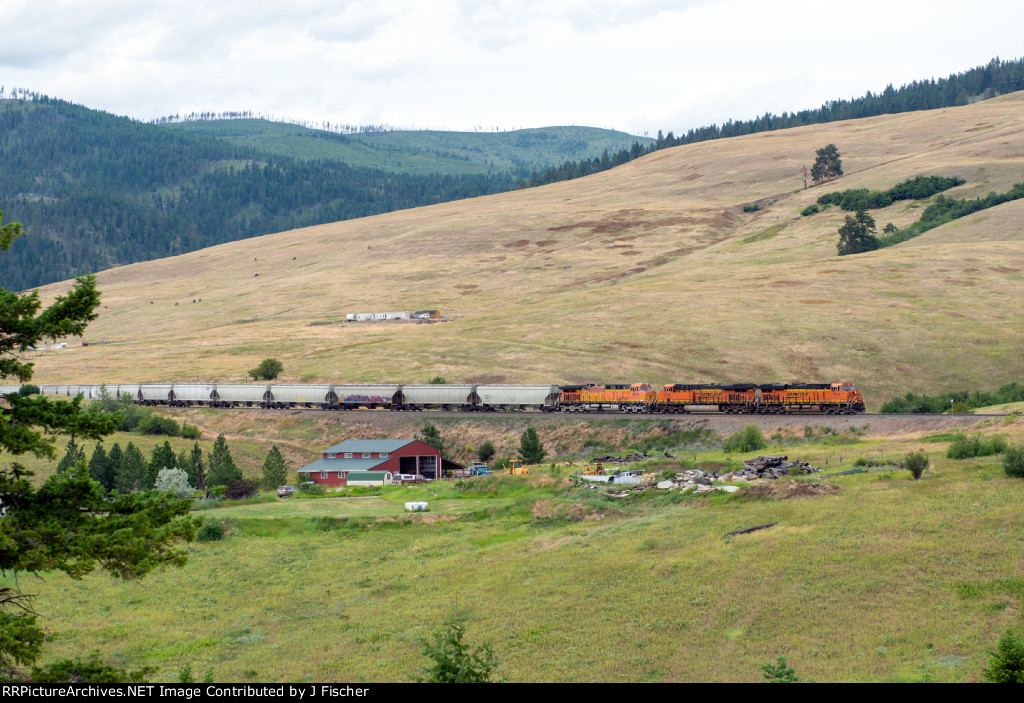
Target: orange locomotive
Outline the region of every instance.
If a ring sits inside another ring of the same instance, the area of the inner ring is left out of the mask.
[[[714,411],[730,413],[798,413],[851,414],[864,412],[865,404],[861,393],[848,382],[826,384],[743,384],[711,385],[669,384],[656,394],[656,399],[649,412],[703,412]]]
[[[655,391],[650,384],[640,383],[629,386],[603,385],[563,386],[558,411],[585,412],[615,407],[624,412],[660,413],[713,412],[738,413],[802,413],[851,414],[864,412],[865,404],[862,395],[848,382],[827,384],[666,384],[661,390]]]
[[[621,412],[649,412],[649,408],[655,399],[655,391],[650,383],[637,383],[630,385],[602,385],[592,384],[581,386],[561,386],[561,394],[557,410],[565,412],[588,412],[595,409],[599,411],[615,405]]]

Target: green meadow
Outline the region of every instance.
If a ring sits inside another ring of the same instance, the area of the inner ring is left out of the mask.
[[[860,467],[865,472],[824,478],[840,492],[780,500],[775,490],[694,496],[655,490],[623,498],[573,485],[565,467],[534,466],[530,476],[499,476],[418,486],[350,490],[352,497],[328,496],[205,506],[194,515],[224,525],[223,540],[191,544],[189,564],[127,584],[96,574],[76,582],[60,574],[18,577],[23,588],[39,595],[35,603],[52,635],[47,658],[97,653],[112,664],[157,667],[156,680],[173,681],[185,663],[199,676],[210,670],[217,681],[409,681],[426,662],[421,645],[453,611],[466,616],[470,644],[492,641],[503,679],[510,681],[759,681],[761,664],[784,655],[802,679],[814,681],[975,681],[1004,629],[1023,627],[1024,482],[1005,477],[998,457],[963,461],[946,460],[943,437],[862,439],[848,434],[826,442],[821,437],[791,438],[783,448],[792,458],[827,466],[825,474]],[[919,482],[890,462],[924,447],[933,465]],[[710,450],[696,453],[697,464],[709,466],[745,458]],[[429,513],[407,514],[402,504],[409,500],[429,501]],[[771,522],[777,526],[732,538],[726,532]],[[824,481],[818,474],[778,483]]]

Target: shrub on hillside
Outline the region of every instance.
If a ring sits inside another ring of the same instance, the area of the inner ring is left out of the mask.
[[[283,364],[278,360],[274,358],[267,358],[254,368],[247,373],[255,380],[272,380],[277,378],[283,371]]]
[[[212,520],[203,524],[196,533],[196,540],[200,542],[220,541],[223,537],[224,527],[222,522],[218,520]]]
[[[742,453],[759,450],[765,448],[768,444],[760,430],[756,425],[751,424],[746,426],[741,432],[733,434],[723,443],[723,450],[727,453]]]
[[[495,455],[495,447],[491,441],[485,441],[476,449],[476,455],[478,460],[485,463]]]
[[[1003,467],[1006,474],[1011,477],[1018,478],[1024,478],[1024,447],[1014,446],[1009,448],[1004,452],[1003,459]]]
[[[20,396],[25,397],[36,394],[40,394],[40,389],[38,385],[32,384],[26,384],[21,386],[18,392]]]
[[[247,498],[259,493],[259,484],[256,479],[242,479],[230,481],[226,486],[224,494],[226,499],[237,500]]]
[[[135,428],[136,431],[145,434],[174,436],[178,436],[180,432],[180,428],[177,422],[172,419],[153,414],[149,414],[142,417]]]
[[[191,425],[186,423],[182,423],[181,428],[181,437],[188,439],[199,439],[201,435],[199,428],[195,425]]]
[[[929,466],[930,462],[924,452],[908,453],[904,460],[904,467],[911,473],[915,480],[919,480],[925,471]]]
[[[299,488],[301,492],[311,495],[322,495],[326,493],[326,489],[321,485],[314,482],[307,481],[299,484]]]

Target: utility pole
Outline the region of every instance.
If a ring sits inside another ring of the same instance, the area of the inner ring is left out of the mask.
[[[807,180],[807,169],[806,165],[803,165],[803,178],[804,190],[808,189]]]

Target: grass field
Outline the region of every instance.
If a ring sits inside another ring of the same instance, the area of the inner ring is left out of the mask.
[[[424,663],[420,645],[454,609],[468,616],[470,642],[493,641],[503,678],[512,681],[757,681],[761,664],[783,654],[803,679],[817,681],[974,681],[1003,629],[1024,626],[1023,483],[1004,477],[997,457],[959,462],[945,459],[945,443],[919,436],[867,437],[797,437],[783,448],[791,457],[842,471],[864,456],[885,464],[917,448],[929,452],[933,467],[919,483],[891,465],[826,480],[841,488],[839,494],[781,500],[743,492],[706,498],[654,491],[621,500],[570,486],[565,473],[535,467],[534,475],[385,489],[379,496],[280,500],[199,510],[198,517],[223,521],[228,535],[223,541],[194,544],[187,567],[158,572],[139,583],[121,583],[95,574],[79,582],[52,573],[39,580],[23,577],[53,635],[48,657],[97,652],[106,660],[127,666],[156,665],[158,680],[173,680],[184,663],[224,681],[407,681]],[[1000,422],[979,428],[1007,432],[1012,443],[1024,442],[1021,425]],[[713,447],[696,453],[700,465],[721,464],[727,457]],[[405,500],[429,500],[429,514],[403,515]],[[728,538],[725,532],[772,521],[777,527]]]
[[[1022,625],[1021,485],[1004,477],[994,462],[952,463],[933,452],[934,469],[919,483],[892,469],[829,479],[843,490],[837,495],[778,500],[745,496],[671,499],[664,493],[633,501],[609,499],[544,476],[495,478],[464,494],[451,487],[398,489],[385,497],[290,500],[199,513],[226,521],[231,534],[220,542],[197,543],[186,568],[159,573],[139,583],[121,583],[94,575],[78,583],[54,574],[32,584],[54,636],[53,657],[97,649],[104,658],[128,665],[156,664],[161,679],[171,679],[183,663],[224,680],[407,680],[423,662],[419,644],[454,607],[470,617],[469,639],[494,642],[503,675],[510,680],[759,680],[759,665],[782,653],[802,677],[816,680],[974,680],[1002,628]],[[430,499],[431,514],[396,518],[401,499]],[[779,526],[751,534],[724,538],[726,531],[776,521]],[[879,449],[898,454],[910,445],[895,441]]]
[[[997,405],[982,407],[974,409],[974,414],[1019,414],[1024,413],[1024,402],[1018,402],[1016,403],[1006,403]]]
[[[951,388],[992,388],[1021,376],[1024,322],[1018,313],[1024,297],[1024,245],[1019,234],[1024,202],[1012,202],[956,221],[898,246],[857,256],[837,257],[835,244],[843,213],[834,208],[807,218],[798,213],[825,191],[858,187],[885,188],[917,174],[957,175],[968,181],[947,195],[970,198],[1024,180],[1024,95],[1014,94],[962,107],[813,126],[678,147],[575,181],[261,237],[167,259],[113,269],[98,275],[104,305],[88,333],[89,346],[36,354],[37,382],[247,380],[246,372],[266,356],[284,362],[282,381],[423,383],[438,374],[453,382],[853,381],[873,408],[906,391],[932,393]],[[801,174],[817,147],[837,143],[846,175],[834,183],[803,190]],[[439,308],[451,321],[438,323],[343,323],[347,312]],[[879,225],[912,223],[925,203],[900,203],[872,213]],[[67,287],[57,283],[42,290],[46,300]],[[750,202],[764,205],[754,213],[742,212]]]

